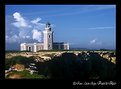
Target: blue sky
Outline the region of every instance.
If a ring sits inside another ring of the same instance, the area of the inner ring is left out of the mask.
[[[6,5],[5,8],[5,17],[6,43],[6,50],[19,50],[19,44],[22,42],[30,42],[28,43],[35,42],[42,42],[43,40],[43,34],[42,32],[46,23],[46,22],[50,22],[53,30],[54,32],[54,41],[57,42],[69,42],[71,48],[72,47],[86,48],[93,49],[101,49],[99,48],[115,49],[116,47],[116,6],[114,5]]]

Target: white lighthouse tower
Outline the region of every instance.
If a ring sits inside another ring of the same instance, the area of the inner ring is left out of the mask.
[[[43,32],[44,36],[44,50],[52,50],[53,48],[53,31],[51,31],[50,23],[47,23],[45,28]]]

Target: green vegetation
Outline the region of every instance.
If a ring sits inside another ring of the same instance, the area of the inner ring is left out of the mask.
[[[57,53],[54,53],[50,54],[45,54],[42,56],[52,57],[50,58],[55,57],[53,56]]]
[[[31,74],[30,75],[29,71],[25,70],[23,71],[11,71],[13,72],[8,75],[9,76],[4,77],[7,79],[11,77],[14,77],[14,75],[20,75],[20,79],[37,79],[35,78],[40,79],[46,79],[48,78],[43,75],[38,75],[37,73]],[[16,78],[17,78],[17,77],[16,76]]]
[[[73,53],[68,53],[66,52],[59,56],[55,56],[54,57],[55,53],[50,53],[49,55],[49,51],[47,54],[42,53],[44,54],[41,55],[46,56],[51,56],[52,58],[52,59],[47,61],[43,61],[35,62],[34,59],[44,60],[40,57],[35,55],[28,58],[28,57],[19,56],[15,56],[11,58],[5,59],[6,69],[8,69],[12,66],[16,64],[21,64],[25,66],[26,68],[30,67],[28,65],[31,63],[35,63],[36,68],[37,67],[36,71],[38,71],[38,72],[31,75],[28,70],[20,71],[13,71],[7,76],[5,77],[8,78],[12,76],[16,76],[13,74],[18,74],[19,77],[24,78],[30,79],[32,78],[49,79],[82,79],[115,79],[116,77],[116,65],[112,63],[108,60],[100,56],[98,52],[95,51],[91,52],[88,51],[88,53],[86,52],[82,52],[77,55],[76,55]]]
[[[22,64],[26,66],[24,67],[28,67],[29,64],[34,62],[35,61],[31,58],[29,58],[21,56],[16,56],[9,59],[6,59],[5,62],[5,69],[7,69],[16,64]]]
[[[83,79],[81,80],[86,79],[115,79],[116,77],[116,65],[110,62],[106,59],[102,58],[98,53],[90,53],[90,57],[89,55],[88,57],[86,53],[79,54],[77,57],[75,54],[71,53],[63,53],[61,56],[52,58],[53,59],[45,62],[38,62],[37,65],[38,70],[38,74],[42,74],[46,76],[50,76],[50,78],[55,79]]]
[[[115,50],[107,49],[100,49],[100,51],[113,51]]]
[[[20,53],[25,52],[29,52],[31,51],[25,50],[25,51],[13,50],[7,50],[6,53]]]
[[[37,52],[64,52],[69,51],[71,50],[40,50]]]

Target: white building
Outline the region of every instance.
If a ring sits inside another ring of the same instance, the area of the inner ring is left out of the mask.
[[[69,50],[69,44],[68,43],[60,42],[55,42],[54,44],[53,39],[53,31],[51,29],[50,23],[47,23],[45,28],[43,32],[44,36],[43,41],[43,43],[21,43],[20,46],[20,50],[23,51],[31,51],[36,52],[40,50]]]

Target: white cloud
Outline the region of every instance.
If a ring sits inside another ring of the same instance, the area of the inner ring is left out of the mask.
[[[42,19],[39,17],[31,21],[33,28],[34,29],[38,29],[43,30],[45,26],[45,24],[40,22]]]
[[[90,44],[93,45],[102,45],[102,42],[96,39],[94,39],[90,41]]]
[[[23,30],[25,29],[21,29],[19,32],[19,36],[20,38],[24,38],[25,39],[27,35],[28,37],[30,35],[30,31],[29,30],[31,29]]]
[[[29,36],[22,36],[23,39],[29,39],[31,37]]]
[[[13,14],[13,16],[16,22],[12,23],[14,26],[19,28],[24,27],[30,28],[31,26],[32,25],[28,25],[27,21],[22,17],[20,13],[16,12]]]
[[[21,15],[19,14],[21,13],[16,12],[12,15],[15,17],[13,18],[17,20],[15,21],[20,21],[24,22],[25,21]]]
[[[36,24],[42,19],[38,17],[39,18],[35,18],[37,19],[31,21],[31,23]]]
[[[109,27],[99,27],[87,28],[90,29],[113,29],[114,27],[115,26],[111,26]]]
[[[40,43],[41,41],[42,33],[39,31],[35,29],[32,30],[33,35],[33,39],[38,40]]]
[[[30,38],[30,36],[26,36],[26,38]]]
[[[12,43],[19,42],[19,37],[16,35],[14,35],[10,37],[8,36],[6,36],[6,42]]]
[[[96,41],[96,39],[94,39],[90,41],[90,44],[94,44]]]
[[[43,30],[45,26],[45,24],[40,22],[41,20],[41,18],[39,17],[31,21],[32,20],[26,19],[18,12],[16,12],[12,14],[14,15],[10,17],[6,16],[6,23],[7,21],[6,26],[6,41],[7,43],[11,43],[26,42],[32,42],[37,41],[41,42],[42,40],[42,32],[38,30]],[[17,27],[18,29],[15,28]],[[21,30],[18,30],[19,29]]]
[[[44,29],[45,25],[45,24],[40,22],[42,19],[39,17],[31,21],[32,25],[33,23],[34,29]]]

